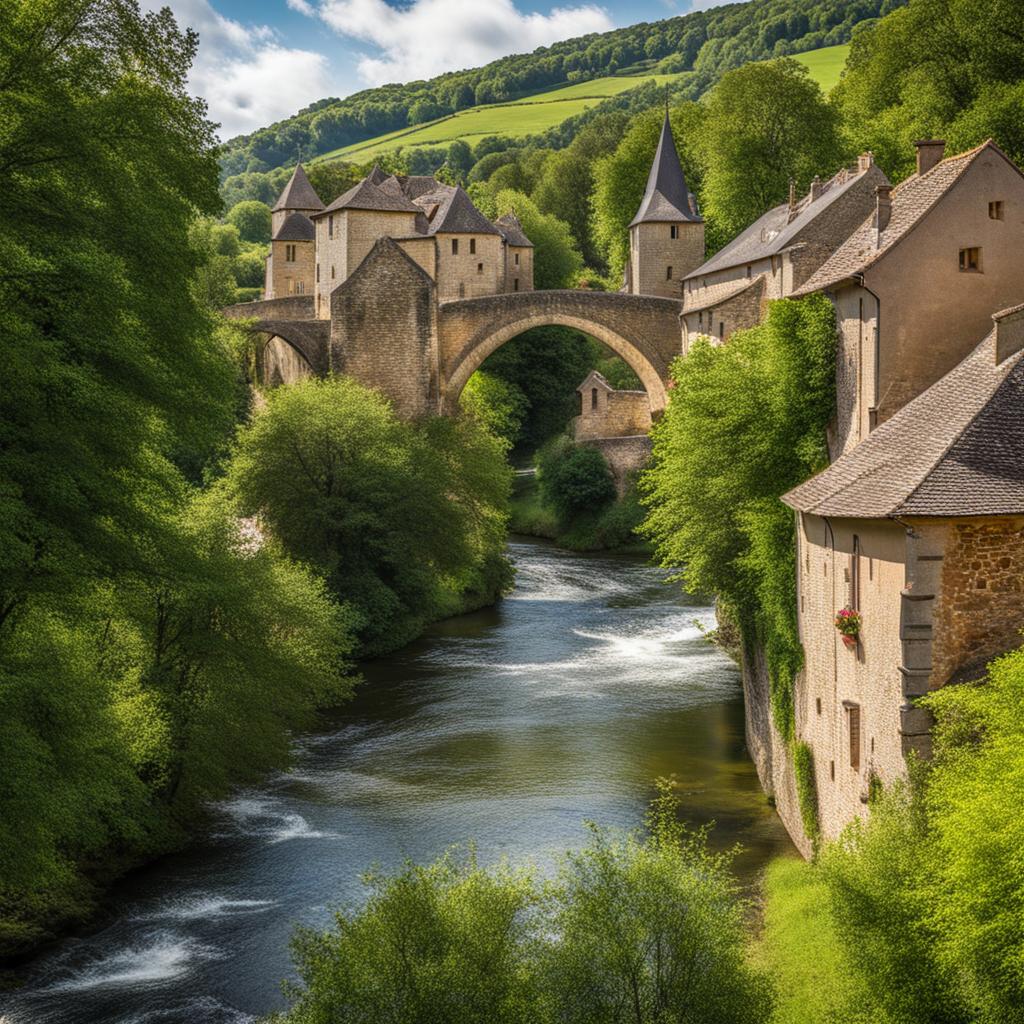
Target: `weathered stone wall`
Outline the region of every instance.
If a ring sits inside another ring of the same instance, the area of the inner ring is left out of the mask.
[[[438,266],[438,249],[436,239],[432,236],[418,236],[414,237],[395,239],[398,246],[432,278],[436,281]]]
[[[273,335],[263,348],[258,366],[259,379],[265,386],[276,386],[292,383],[313,375],[312,368],[303,355],[289,342],[277,335]]]
[[[931,688],[941,686],[960,673],[981,675],[988,661],[1021,643],[1020,631],[1024,628],[1024,517],[982,517],[956,520],[948,524],[942,570],[941,597],[933,613]]]
[[[906,530],[898,524],[887,520],[828,519],[805,514],[798,525],[798,624],[806,662],[795,688],[795,717],[797,737],[810,744],[814,757],[822,835],[834,839],[850,820],[865,813],[869,779],[875,773],[885,785],[904,775],[903,710],[908,700],[901,668],[903,661],[901,635],[908,556]],[[833,622],[838,609],[858,603],[864,626],[857,649],[848,649]],[[860,709],[859,743],[854,757],[851,747],[851,707]],[[859,577],[859,602],[852,588]]]
[[[240,303],[222,309],[222,314],[231,319],[287,320],[305,321],[314,319],[314,298],[310,295],[259,300],[247,303]]]
[[[631,249],[630,254],[632,292],[637,295],[682,299],[683,279],[705,260],[704,223],[680,222],[677,226],[679,237],[672,239],[671,234],[672,225],[668,223],[642,223],[630,228]],[[667,273],[671,266],[671,278]]]
[[[876,375],[875,356],[877,316],[877,305],[873,296],[861,286],[848,286],[837,290],[832,297],[836,311],[838,336],[836,368],[836,418],[829,437],[830,456],[833,460],[866,438],[872,428],[873,411],[876,400]]]
[[[440,233],[436,236],[438,248],[438,297],[441,302],[463,298],[469,299],[495,294],[504,290],[505,280],[503,241],[499,234],[489,234],[477,235]],[[458,253],[452,253],[453,242],[458,242]]]
[[[291,295],[313,295],[315,287],[315,244],[311,241],[303,241],[289,242],[271,242],[271,257],[270,290],[266,297],[271,298],[287,297]],[[294,246],[295,261],[287,261],[288,246]]]
[[[330,366],[334,372],[348,375],[388,395],[400,416],[413,417],[438,411],[439,389],[436,285],[428,275],[389,238],[381,239],[353,274],[331,294]]]
[[[595,408],[588,393],[583,395],[581,414],[574,419],[574,435],[577,441],[588,439],[626,437],[646,434],[651,428],[650,404],[646,392],[640,391],[610,390],[595,388],[597,395],[597,404]]]
[[[705,309],[689,310],[683,315],[684,334],[683,345],[684,351],[688,351],[690,342],[699,335],[708,336],[721,345],[735,331],[752,327],[761,322],[767,278],[760,276],[751,280],[750,286],[739,293]],[[714,293],[710,287],[706,292],[710,297]]]
[[[611,471],[615,483],[617,495],[621,498],[625,493],[631,476],[642,468],[650,456],[652,447],[650,439],[646,434],[637,436],[597,438],[582,440],[581,445],[595,448],[601,452]]]
[[[439,312],[439,334],[441,342],[442,378],[446,381],[445,408],[455,408],[463,386],[485,358],[507,341],[533,326],[558,324],[575,328],[596,337],[623,358],[639,376],[648,395],[652,414],[659,414],[666,402],[665,384],[671,360],[681,352],[680,302],[661,298],[577,290],[545,290],[522,294],[508,293],[480,299],[443,303]]]
[[[326,320],[330,319],[330,294],[337,285],[346,278],[347,267],[346,224],[347,212],[342,210],[320,216],[314,220],[316,235],[315,274],[316,316]]]

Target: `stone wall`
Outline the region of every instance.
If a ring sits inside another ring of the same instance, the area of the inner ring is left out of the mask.
[[[315,244],[311,241],[301,241],[289,242],[271,242],[271,258],[269,262],[270,289],[266,298],[287,297],[293,295],[313,295],[315,288]],[[295,260],[290,262],[286,259],[288,246],[295,246]]]
[[[438,412],[439,396],[436,286],[429,276],[390,239],[382,238],[353,274],[331,294],[330,368],[383,392],[393,403],[399,416],[412,417]]]
[[[704,262],[705,254],[704,223],[681,222],[676,225],[665,223],[642,223],[630,228],[630,279],[633,293],[638,295],[682,299],[683,278]],[[678,229],[678,237],[674,239],[670,236],[672,226]],[[667,273],[671,266],[671,278]]]
[[[222,310],[223,315],[231,319],[286,320],[306,321],[314,319],[314,297],[309,295],[260,300],[228,306]]]
[[[263,348],[259,361],[257,370],[261,383],[267,386],[276,386],[293,383],[313,375],[312,368],[303,355],[290,342],[274,334]]]
[[[611,471],[619,498],[623,496],[629,484],[630,476],[640,470],[645,464],[650,456],[652,447],[650,439],[647,435],[626,437],[595,438],[581,441],[581,445],[595,448],[601,452]]]
[[[398,246],[432,278],[436,281],[438,268],[438,247],[434,236],[412,236],[414,237],[395,239]]]
[[[867,437],[872,428],[876,398],[876,329],[878,321],[876,300],[867,290],[859,286],[847,286],[837,290],[832,297],[836,311],[838,338],[836,369],[836,418],[829,437],[830,458],[834,460]]]
[[[980,676],[989,660],[1022,643],[1020,633],[1024,626],[1024,517],[983,517],[976,519],[955,520],[948,525],[942,569],[941,598],[934,612],[932,639],[932,688],[943,685],[958,675]]]
[[[596,407],[588,394],[582,395],[582,413],[573,420],[574,435],[577,441],[588,439],[626,437],[647,434],[651,427],[650,403],[645,391],[609,390],[595,388],[597,399]]]
[[[505,284],[504,251],[503,239],[497,234],[474,235],[441,233],[436,236],[438,248],[438,297],[441,302],[463,298],[468,299],[491,295],[503,291]],[[453,252],[453,242],[457,242],[458,252]]]
[[[506,277],[504,290],[508,292],[525,292],[534,290],[533,269],[534,249],[529,247],[506,246]]]
[[[734,331],[746,329],[756,325],[761,321],[767,278],[764,274],[752,279],[749,286],[742,291],[704,309],[689,310],[683,315],[684,333],[684,351],[687,351],[691,340],[699,335],[707,335],[721,345]],[[711,288],[706,291],[713,296]]]

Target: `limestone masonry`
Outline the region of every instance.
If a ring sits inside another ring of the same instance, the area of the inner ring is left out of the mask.
[[[717,344],[762,320],[769,300],[823,293],[836,308],[837,405],[829,436],[831,467],[783,497],[796,516],[798,621],[806,662],[795,683],[796,738],[811,745],[822,833],[828,839],[866,810],[871,784],[904,778],[910,756],[929,756],[931,720],[915,699],[943,685],[980,677],[986,661],[1021,642],[1024,604],[1024,176],[992,141],[947,159],[941,140],[917,142],[917,172],[894,188],[869,154],[769,211],[709,259],[704,259],[704,223],[682,170],[666,114],[644,196],[629,230],[630,256],[621,292],[533,291],[533,247],[513,215],[489,222],[463,191],[427,177],[388,177],[378,170],[325,207],[299,166],[275,207],[264,300],[226,311],[250,319],[264,338],[258,368],[264,384],[286,383],[310,374],[345,373],[385,392],[403,416],[454,411],[467,380],[493,351],[530,327],[557,323],[588,333],[622,356],[641,380],[644,391],[617,391],[596,371],[580,383],[575,439],[603,450],[620,487],[649,454],[648,429],[667,403],[670,363],[700,335]],[[798,808],[789,748],[772,724],[763,654],[753,649],[744,661],[748,747],[797,845],[809,853]],[[833,621],[843,607],[861,615],[860,634],[844,641]]]

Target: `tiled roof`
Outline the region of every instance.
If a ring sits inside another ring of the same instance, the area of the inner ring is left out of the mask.
[[[754,286],[761,287],[764,282],[765,274],[759,274],[751,278],[745,278],[712,285],[705,289],[701,289],[696,293],[684,294],[684,315],[715,307],[729,300],[738,296]]]
[[[300,212],[291,212],[285,220],[278,231],[273,237],[272,241],[313,241],[315,237],[315,227],[310,218]]]
[[[816,197],[805,196],[797,205],[791,220],[789,203],[783,203],[771,209],[725,246],[709,260],[686,277],[689,279],[763,259],[777,254],[795,242],[800,234],[822,213],[869,174],[883,185],[888,180],[879,167],[873,165],[865,171],[852,171],[844,169],[822,184]],[[839,246],[843,238],[835,238],[835,244]]]
[[[388,180],[388,176],[376,163],[367,177],[370,182],[375,185],[381,185],[384,181]]]
[[[646,222],[676,222],[681,221],[698,222],[702,221],[696,198],[687,187],[672,134],[667,108],[658,145],[641,205],[630,226]]]
[[[523,231],[521,223],[513,212],[497,218],[494,223],[500,233],[509,245],[517,247],[533,247],[533,244]]]
[[[836,460],[829,468],[783,496],[783,501],[796,510],[824,516],[876,518],[898,516],[968,516],[1024,513],[1024,351],[1018,351],[997,363],[995,329],[960,364],[872,432],[865,440]]]
[[[581,383],[577,387],[576,391],[583,391],[595,385],[599,386],[608,391],[613,391],[614,389],[604,376],[595,369],[590,371]]]
[[[923,175],[911,175],[891,192],[891,214],[887,226],[880,232],[876,231],[873,212],[794,295],[801,296],[829,287],[863,272],[903,238],[955,184],[981,152],[987,149],[999,150],[990,140],[973,150],[942,160]]]
[[[294,210],[307,210],[318,211],[323,209],[324,205],[309,181],[301,164],[297,164],[296,168],[273,208],[274,212],[287,209]]]
[[[328,213],[344,209],[354,209],[387,212],[401,212],[420,213],[421,209],[403,195],[387,191],[370,181],[368,176],[314,216],[320,217]]]
[[[476,207],[466,192],[460,187],[440,185],[436,191],[419,196],[417,200],[418,209],[428,208],[436,203],[437,209],[430,221],[429,234],[446,233],[501,234],[499,229],[486,218]]]

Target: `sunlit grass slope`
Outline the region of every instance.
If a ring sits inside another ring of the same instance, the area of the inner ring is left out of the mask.
[[[838,82],[849,51],[849,44],[842,44],[795,55],[794,59],[808,68],[812,78],[817,81],[824,92],[831,90]]]
[[[575,84],[537,94],[506,104],[495,104],[471,108],[433,122],[393,132],[321,155],[316,160],[347,159],[362,162],[372,159],[381,153],[399,147],[444,145],[462,138],[472,144],[485,135],[516,137],[542,132],[608,98],[649,81],[662,85],[673,80],[675,75],[640,75],[601,78]]]

